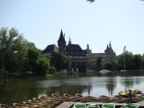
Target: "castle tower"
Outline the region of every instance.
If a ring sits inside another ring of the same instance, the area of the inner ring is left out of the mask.
[[[92,52],[90,48],[89,49],[89,44],[87,44],[87,49],[86,47],[87,54],[91,54]]]
[[[58,41],[59,52],[65,52],[66,51],[66,47],[65,34],[64,35],[62,30],[61,29],[60,35]]]
[[[71,42],[71,38],[69,37],[68,45],[69,44],[73,43]]]

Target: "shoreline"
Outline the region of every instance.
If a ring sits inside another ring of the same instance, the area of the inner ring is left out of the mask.
[[[58,108],[62,108],[57,106],[64,105],[64,103],[72,103],[68,105],[70,105],[76,102],[82,102],[87,104],[94,103],[98,104],[107,103],[113,103],[118,105],[122,105],[128,103],[128,101],[129,99],[123,96],[117,95],[116,95],[112,97],[107,96],[103,95],[99,96],[101,97],[87,96],[83,96],[78,93],[73,96],[69,94],[65,93],[64,95],[63,93],[63,96],[58,95],[60,94],[52,94],[50,97],[46,96],[39,96],[36,98],[34,98],[30,100],[25,101],[21,103],[12,103],[12,105],[2,104],[0,104],[0,107],[7,108],[15,108],[19,107],[24,108],[51,108],[55,107]],[[140,106],[144,106],[144,97],[141,93],[141,95],[139,95],[133,98],[133,103],[140,103]]]

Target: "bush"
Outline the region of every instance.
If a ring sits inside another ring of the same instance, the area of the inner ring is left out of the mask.
[[[56,72],[56,68],[53,66],[51,66],[49,70],[49,73],[54,74]]]

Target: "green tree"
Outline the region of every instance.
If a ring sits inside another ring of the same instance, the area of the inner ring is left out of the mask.
[[[37,64],[35,72],[36,75],[46,75],[50,67],[50,66],[49,62],[46,58],[42,57],[37,60]]]
[[[33,74],[40,75],[46,75],[46,74],[50,67],[50,64],[48,59],[42,55],[41,51],[35,48],[32,48],[28,49],[28,50],[26,62],[28,63],[25,63],[29,65],[27,65],[27,69],[33,72]]]
[[[56,68],[53,66],[51,66],[49,70],[50,75],[51,74],[54,74],[56,72]]]
[[[109,70],[113,70],[113,66],[112,62],[108,62],[104,65],[104,69],[105,68]]]
[[[116,57],[118,58],[116,58],[118,62],[118,69],[122,69],[120,70],[124,69],[124,61],[125,63],[125,68],[128,69],[132,69],[133,67],[133,63],[132,62],[133,58],[133,54],[130,52],[127,51],[122,54]]]
[[[99,71],[102,67],[102,57],[98,57],[100,58],[97,58],[96,63],[96,70]]]
[[[62,69],[68,69],[68,67],[69,59],[62,53],[52,53],[50,61],[51,66],[53,66],[58,70],[56,71],[60,71]]]
[[[142,57],[142,62],[141,65],[143,69],[144,67],[144,54],[140,57]]]
[[[14,57],[15,53],[17,50],[17,48],[15,46],[21,41],[22,37],[22,35],[18,33],[18,31],[16,29],[12,28],[9,30],[6,28],[1,28],[0,31],[0,78],[2,78],[6,72],[10,69],[10,70],[14,68],[10,67],[11,64],[10,64],[13,58],[11,57]],[[19,45],[18,49],[20,47]]]
[[[142,64],[142,59],[141,55],[137,54],[138,55],[134,55],[133,58],[132,62],[133,64],[133,69],[140,69],[140,68]]]

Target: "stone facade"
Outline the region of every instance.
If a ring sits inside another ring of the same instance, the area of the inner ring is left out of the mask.
[[[116,57],[116,55],[112,48],[111,43],[111,41],[108,46],[107,44],[106,51],[105,49],[104,53],[91,53],[87,55],[87,60],[89,65],[90,64],[96,63],[97,58],[100,58],[101,57],[103,62],[106,62],[112,60]]]

